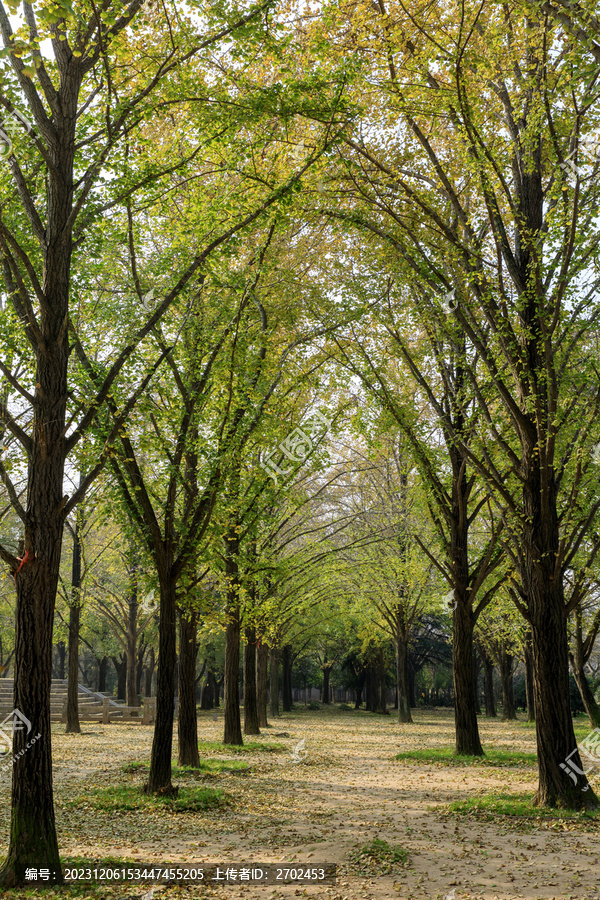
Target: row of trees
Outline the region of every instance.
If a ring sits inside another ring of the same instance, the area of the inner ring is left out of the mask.
[[[55,607],[62,575],[68,612],[69,730],[75,730],[86,520],[93,505],[126,548],[128,586],[115,592],[130,616],[123,635],[131,656],[140,591],[157,593],[157,713],[148,791],[170,792],[178,616],[180,752],[197,759],[194,682],[198,623],[225,629],[225,741],[241,742],[238,681],[240,637],[258,653],[245,653],[246,729],[259,728],[264,699],[251,697],[252,685],[263,684],[267,649],[301,648],[315,607],[344,603],[356,634],[373,615],[394,642],[400,715],[408,720],[408,648],[431,597],[451,593],[457,753],[483,754],[477,723],[473,647],[515,633],[525,650],[536,717],[540,805],[595,806],[597,799],[585,780],[574,786],[559,766],[576,745],[569,703],[569,621],[575,621],[571,663],[582,693],[598,627],[596,588],[599,497],[596,458],[598,273],[595,234],[599,165],[595,149],[600,28],[589,3],[520,2],[512,6],[442,2],[410,11],[399,3],[324,3],[318,15],[270,1],[241,8],[232,2],[175,4],[41,0],[0,6],[0,135],[8,174],[0,186],[0,253],[3,269],[1,434],[4,538],[0,550],[15,585],[15,703],[43,736],[14,766],[10,851],[0,879],[5,887],[19,883],[28,864],[60,870],[51,781],[50,686]],[[96,595],[115,634],[121,629],[105,583]],[[336,617],[332,614],[322,672],[332,665]],[[61,571],[62,547],[71,542],[70,572]],[[25,734],[15,733],[15,756],[24,748]]]

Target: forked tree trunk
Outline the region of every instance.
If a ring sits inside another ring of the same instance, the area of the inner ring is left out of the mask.
[[[245,687],[244,702],[244,734],[260,734],[257,698],[257,677],[256,665],[257,649],[256,630],[253,625],[245,628],[246,645],[244,683]]]
[[[275,648],[270,648],[270,714],[271,718],[279,717],[279,650]]]
[[[147,789],[148,793],[174,794],[171,781],[172,773],[172,760],[176,643],[176,583],[170,577],[170,565],[166,564],[162,573],[159,569],[160,593],[159,640],[155,726],[152,747],[149,779]]]
[[[267,706],[268,694],[267,681],[269,650],[268,645],[261,640],[258,645],[257,662],[257,702],[259,727],[264,728],[268,727],[267,714]]]
[[[292,647],[287,643],[283,648],[282,655],[282,707],[284,712],[288,712],[292,710],[293,703],[292,698]]]
[[[396,665],[398,721],[402,723],[410,723],[413,721],[410,709],[410,691],[408,661],[408,646],[401,634],[397,632],[395,641],[396,645]]]
[[[197,719],[195,691],[195,674],[197,651],[196,647],[197,633],[197,617],[195,612],[179,610],[179,661],[178,684],[178,762],[180,766],[189,766],[198,768],[200,764],[198,748]]]
[[[81,568],[81,556],[80,523],[77,517],[74,525],[71,582],[71,602],[69,608],[68,666],[67,707],[67,721],[65,733],[81,733],[78,705],[79,683],[79,653]]]

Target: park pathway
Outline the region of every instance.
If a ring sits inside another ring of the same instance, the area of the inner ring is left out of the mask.
[[[444,815],[448,802],[496,792],[533,792],[537,780],[532,768],[461,767],[393,759],[399,751],[452,745],[452,713],[424,710],[412,725],[399,725],[393,718],[341,712],[295,712],[283,716],[257,740],[280,744],[277,752],[256,752],[234,757],[249,762],[252,771],[245,774],[224,773],[208,778],[206,784],[223,789],[232,800],[225,809],[196,813],[152,812],[142,809],[99,809],[88,801],[95,788],[142,781],[142,776],[122,774],[126,763],[149,760],[152,729],[133,726],[85,726],[83,735],[63,735],[58,725],[53,740],[60,852],[66,856],[126,856],[153,863],[220,863],[239,868],[254,863],[277,863],[316,867],[325,863],[337,863],[340,873],[336,885],[251,885],[170,887],[157,889],[153,900],[200,897],[272,900],[315,896],[323,900],[443,900],[552,900],[600,900],[600,830],[584,830],[582,823],[486,822]],[[534,731],[525,724],[480,721],[484,745],[498,749],[534,750]],[[359,874],[350,857],[375,839],[408,852],[408,863],[385,875],[379,867]],[[219,740],[222,726],[210,713],[200,718],[200,740]],[[131,884],[93,895],[107,898],[142,897],[146,891]],[[8,835],[8,782],[0,783],[0,833]],[[293,750],[304,739],[306,758],[295,763]],[[210,755],[228,756],[215,746]]]

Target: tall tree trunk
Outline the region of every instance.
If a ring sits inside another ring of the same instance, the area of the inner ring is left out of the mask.
[[[377,672],[378,678],[378,712],[385,715],[389,714],[387,709],[386,694],[386,676],[385,651],[383,647],[380,647],[379,651]]]
[[[215,680],[213,669],[209,669],[201,695],[201,709],[206,710],[214,709],[215,704],[215,686],[214,688]]]
[[[80,594],[81,582],[81,524],[78,517],[76,517],[73,532],[73,546],[71,580],[71,602],[69,606],[68,666],[67,707],[67,721],[65,733],[81,733],[78,704],[79,686],[79,643],[81,598]]]
[[[502,644],[499,653],[499,664],[502,687],[502,701],[503,705],[502,716],[502,720],[514,720],[517,718],[514,698],[513,675],[514,656],[507,652],[504,644]]]
[[[413,721],[410,709],[410,691],[408,661],[408,646],[402,635],[398,630],[396,634],[396,667],[398,710],[398,721],[404,723],[410,723]]]
[[[292,698],[292,647],[287,643],[283,648],[282,655],[282,707],[284,712],[288,712],[292,710],[293,703]]]
[[[145,675],[145,697],[152,697],[152,682],[155,665],[155,654],[154,647],[151,647],[148,656]]]
[[[80,613],[79,598],[69,605],[69,643],[68,666],[67,705],[67,721],[65,733],[81,733],[78,705],[79,687],[79,645]]]
[[[415,672],[412,666],[409,663],[409,703],[411,708],[416,708],[417,704],[416,702],[415,685]]]
[[[534,694],[533,685],[533,665],[531,643],[531,633],[529,630],[525,635],[524,639],[523,656],[525,671],[525,685],[526,695],[527,717],[527,722],[535,722],[535,716]]]
[[[126,694],[127,666],[127,653],[122,653],[120,659],[114,656],[111,656],[117,675],[117,700],[125,700]]]
[[[57,646],[58,664],[58,679],[64,680],[65,676],[65,666],[66,650],[66,646],[64,641],[59,641],[56,646]]]
[[[497,717],[497,713],[496,708],[494,692],[493,674],[494,664],[488,653],[484,653],[483,657],[484,675],[484,691],[485,713],[486,717]]]
[[[473,668],[474,688],[475,696],[476,712],[479,716],[481,713],[481,709],[478,686],[479,680],[479,675],[481,667],[481,660],[479,655],[475,646],[473,647]]]
[[[355,709],[360,709],[362,702],[362,695],[363,689],[365,682],[366,676],[366,672],[364,668],[363,668],[360,674],[355,691]]]
[[[272,647],[270,649],[270,714],[271,718],[279,717],[279,650]]]
[[[144,669],[144,661],[148,644],[144,640],[144,635],[142,634],[137,653],[136,674],[136,693],[139,704],[139,699],[142,694],[142,680]]]
[[[600,708],[589,685],[584,669],[585,664],[581,616],[581,611],[578,607],[575,614],[574,650],[569,656],[570,661],[575,681],[579,690],[584,707],[589,718],[592,728],[600,727]]]
[[[176,644],[176,582],[170,576],[170,565],[168,560],[159,571],[160,592],[159,637],[155,726],[152,747],[149,778],[146,790],[150,793],[159,793],[169,795],[175,793],[171,782],[172,772],[172,761]]]
[[[268,693],[267,680],[269,649],[267,644],[262,640],[258,644],[257,675],[257,700],[259,728],[264,728],[268,727],[267,714],[267,697]]]
[[[238,605],[228,605],[225,650],[225,684],[224,707],[224,744],[243,745],[241,727],[239,689],[240,638],[240,611]]]
[[[107,655],[98,660],[98,682],[97,691],[100,693],[106,693],[106,684],[107,670],[109,659]]]
[[[248,626],[245,630],[246,645],[244,683],[245,687],[244,702],[244,734],[260,734],[257,695],[257,673],[256,666],[257,648],[256,630],[254,626]]]
[[[473,621],[471,604],[465,591],[461,590],[456,598],[456,607],[453,614],[453,666],[455,707],[456,751],[457,755],[469,755],[482,756],[483,752],[479,735],[473,674]]]
[[[179,661],[178,684],[178,761],[180,766],[189,766],[198,768],[200,763],[198,748],[197,717],[195,693],[195,675],[197,651],[197,617],[195,612],[179,610]]]
[[[126,672],[126,705],[132,707],[138,706],[136,687],[137,645],[137,621],[138,603],[137,580],[137,567],[134,561],[131,573],[131,579],[128,609],[126,652],[127,667]]]
[[[330,704],[330,674],[333,667],[333,663],[325,663],[322,667],[323,675],[322,700],[323,704]]]

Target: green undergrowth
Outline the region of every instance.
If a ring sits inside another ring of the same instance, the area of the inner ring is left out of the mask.
[[[68,802],[68,806],[73,806],[79,809],[93,809],[105,811],[129,811],[134,810],[184,812],[204,811],[214,809],[219,809],[229,804],[230,798],[220,789],[192,785],[179,787],[177,796],[164,796],[144,793],[140,785],[128,784],[121,784],[103,788],[96,788],[84,797]]]
[[[224,753],[242,754],[258,752],[267,752],[271,753],[280,752],[285,752],[287,748],[283,745],[279,743],[270,743],[259,741],[247,741],[242,746],[237,745],[225,744],[218,741],[200,741],[198,746],[200,755],[211,754],[226,754]]]
[[[477,756],[457,755],[454,748],[445,747],[441,748],[423,748],[418,750],[404,751],[397,754],[394,758],[398,760],[412,760],[420,762],[439,763],[466,767],[475,766],[500,767],[535,766],[537,761],[537,753],[505,750],[486,749],[483,757]]]
[[[380,839],[374,839],[368,844],[350,851],[348,857],[350,870],[359,875],[378,875],[393,874],[406,867],[409,861],[409,855],[406,850],[399,847],[392,847],[387,842]]]
[[[186,766],[182,767],[174,765],[172,767],[172,778],[191,777],[204,777],[207,775],[217,775],[223,773],[241,774],[252,771],[247,762],[236,760],[206,759],[200,761],[199,767],[192,767]],[[150,767],[150,763],[138,761],[125,765],[122,770],[126,774],[148,774]]]
[[[600,810],[584,810],[580,811],[555,808],[538,807],[533,805],[533,796],[531,792],[510,794],[504,793],[489,794],[484,797],[476,797],[454,802],[447,806],[446,811],[449,815],[489,820],[508,817],[541,822],[546,821],[560,823],[577,822],[588,823],[593,822],[596,826],[600,820]]]

